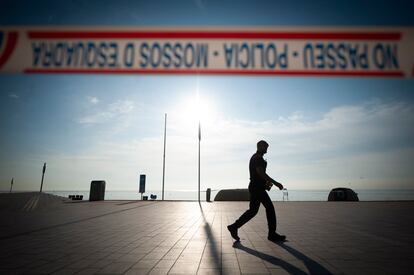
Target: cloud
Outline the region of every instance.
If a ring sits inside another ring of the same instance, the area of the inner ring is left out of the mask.
[[[352,183],[354,189],[375,188],[414,188],[414,171],[411,164],[414,157],[414,105],[406,102],[377,102],[335,107],[310,122],[305,113],[297,112],[273,120],[255,121],[228,119],[218,116],[209,124],[204,124],[202,129],[201,152],[201,186],[203,190],[208,187],[215,189],[230,188],[245,188],[249,182],[248,162],[258,140],[265,139],[270,145],[268,153],[265,157],[269,162],[268,173],[286,185],[288,189],[327,189]],[[119,140],[114,136],[103,136],[99,141],[95,141],[82,152],[72,155],[43,156],[56,168],[50,174],[51,182],[86,190],[91,179],[98,178],[106,179],[108,183],[107,190],[138,189],[138,174],[147,173],[147,191],[159,190],[162,180],[163,128],[160,124],[159,131],[150,135],[137,135]],[[166,190],[188,189],[193,190],[197,189],[198,150],[197,125],[183,125],[171,115],[167,127],[166,176]],[[97,123],[108,122],[130,114],[134,108],[133,102],[123,100],[107,105],[104,111],[92,114],[82,123]],[[72,177],[62,178],[61,174],[68,174]],[[131,128],[124,128],[125,133],[130,133]],[[145,119],[139,122],[145,125]]]
[[[269,173],[281,177],[297,188],[329,188],[348,180],[362,176],[366,177],[362,184],[365,188],[403,185],[407,188],[410,177],[414,188],[414,172],[408,167],[409,159],[414,157],[414,104],[402,102],[386,102],[374,101],[357,105],[339,106],[330,110],[317,119],[309,121],[305,113],[298,112],[274,120],[260,121],[246,121],[231,119],[218,119],[210,125],[202,129],[202,157],[205,179],[210,185],[223,184],[241,186],[248,180],[246,165],[250,156],[255,150],[257,140],[264,139],[270,143],[269,153],[265,156],[270,160]],[[195,155],[187,156],[188,150],[196,151],[196,127],[189,132],[181,129],[177,122],[169,136],[174,148],[172,153],[194,160]],[[174,157],[174,163],[180,163],[179,157]],[[307,186],[310,182],[319,182],[315,185]],[[182,137],[192,137],[185,142]]]
[[[110,112],[114,113],[123,114],[131,112],[134,108],[134,104],[132,101],[126,100],[121,100],[117,101],[108,105],[108,108]]]
[[[99,103],[99,99],[96,97],[89,96],[87,97],[88,101],[92,104],[96,104]]]
[[[311,120],[305,112],[297,112],[273,119],[258,121],[231,119],[217,116],[209,123],[203,123],[201,146],[201,188],[221,189],[226,188],[246,188],[249,181],[248,162],[250,157],[255,150],[256,142],[261,139],[267,140],[270,145],[267,157],[269,175],[285,184],[288,189],[326,189],[351,184],[354,189],[379,188],[413,188],[414,171],[411,167],[414,156],[414,105],[406,102],[389,102],[373,101],[356,105],[338,106]],[[163,127],[163,120],[149,125],[147,118],[139,118],[133,123],[146,125],[147,129],[142,132],[132,133],[131,127],[121,129],[125,135],[100,135],[81,151],[72,155],[52,154],[39,158],[38,163],[48,159],[50,184],[50,189],[88,189],[90,180],[101,178],[107,180],[107,190],[137,190],[139,174],[147,174],[147,191],[160,190],[162,181]],[[197,124],[182,124],[171,112],[167,126],[166,172],[165,190],[197,190],[198,153]],[[104,128],[112,128],[129,117],[140,117],[134,112],[135,104],[127,100],[119,100],[105,106],[103,112],[98,109],[84,117],[83,123],[107,123]]]
[[[9,97],[14,99],[18,99],[20,97],[16,94],[12,93],[8,95],[10,96]]]
[[[299,115],[295,114],[285,117],[280,117],[276,120],[256,121],[222,120],[216,122],[213,128],[204,130],[205,135],[210,136],[206,141],[216,145],[212,147],[223,146],[232,148],[245,147],[248,143],[255,144],[256,140],[267,139],[272,147],[270,151],[277,152],[277,156],[303,156],[318,153],[319,157],[341,154],[353,154],[370,151],[384,151],[403,148],[407,146],[413,146],[414,130],[410,125],[414,125],[414,106],[407,103],[396,102],[392,103],[368,103],[352,106],[340,106],[330,110],[314,121],[308,121],[305,114]]]
[[[77,121],[81,124],[92,124],[105,123],[123,116],[124,115],[130,113],[134,108],[134,102],[127,100],[119,100],[115,102],[107,105],[107,106],[103,111],[99,108],[94,109],[92,113],[84,116]]]

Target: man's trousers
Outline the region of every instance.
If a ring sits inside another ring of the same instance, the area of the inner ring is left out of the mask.
[[[263,204],[266,210],[267,221],[268,223],[269,234],[276,232],[276,216],[274,207],[272,202],[268,194],[265,190],[261,190],[263,191],[258,191],[250,192],[250,200],[249,209],[244,213],[240,217],[234,224],[238,229],[242,226],[255,216],[258,212],[261,203]]]

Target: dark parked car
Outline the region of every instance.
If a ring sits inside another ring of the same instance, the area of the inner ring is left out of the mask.
[[[328,197],[328,201],[359,201],[358,194],[351,189],[349,188],[335,188],[331,190]]]

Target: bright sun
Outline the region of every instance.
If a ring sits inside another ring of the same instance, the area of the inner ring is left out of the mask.
[[[198,120],[205,122],[209,119],[210,119],[209,116],[211,112],[210,110],[209,103],[205,98],[201,98],[198,94],[194,97],[189,99],[187,103],[187,110],[189,115],[194,116],[195,119]]]
[[[215,120],[216,114],[211,101],[207,98],[198,94],[196,94],[186,99],[178,108],[178,114],[182,123],[189,127],[194,127],[194,125],[198,125],[199,121],[204,126],[212,124]]]

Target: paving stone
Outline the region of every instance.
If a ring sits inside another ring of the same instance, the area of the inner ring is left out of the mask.
[[[152,259],[143,260],[145,259],[138,261],[137,263],[132,266],[132,268],[137,269],[144,269],[148,268],[152,269],[158,262],[160,260]]]
[[[247,267],[241,267],[241,273],[244,274],[269,274],[269,270],[264,266],[249,266]]]
[[[165,259],[161,260],[156,264],[155,268],[160,269],[165,269],[165,268],[169,269],[174,265],[175,261],[176,260],[172,260]]]
[[[198,269],[198,264],[196,263],[182,263],[176,262],[178,263],[174,264],[170,271],[171,274],[196,274],[196,273]]]
[[[168,268],[155,268],[151,270],[148,274],[153,275],[163,275],[168,274],[168,273],[170,269]]]
[[[52,273],[52,275],[70,275],[78,273],[81,270],[79,269],[64,268],[59,270],[58,270]]]
[[[221,273],[221,269],[219,268],[200,268],[197,273],[197,274],[204,275],[220,275]]]
[[[36,268],[30,270],[32,271],[29,272],[34,273],[52,273],[64,267],[65,267],[66,264],[58,263],[51,262],[40,266]]]
[[[270,273],[270,274],[277,275],[289,275],[292,273],[290,273],[284,269],[269,269]]]
[[[132,262],[120,262],[118,263],[112,263],[104,268],[98,271],[97,273],[100,274],[122,274],[126,271],[132,266],[135,264]]]
[[[151,270],[153,268],[132,268],[130,269],[126,272],[123,274],[128,275],[144,275],[148,274]]]

